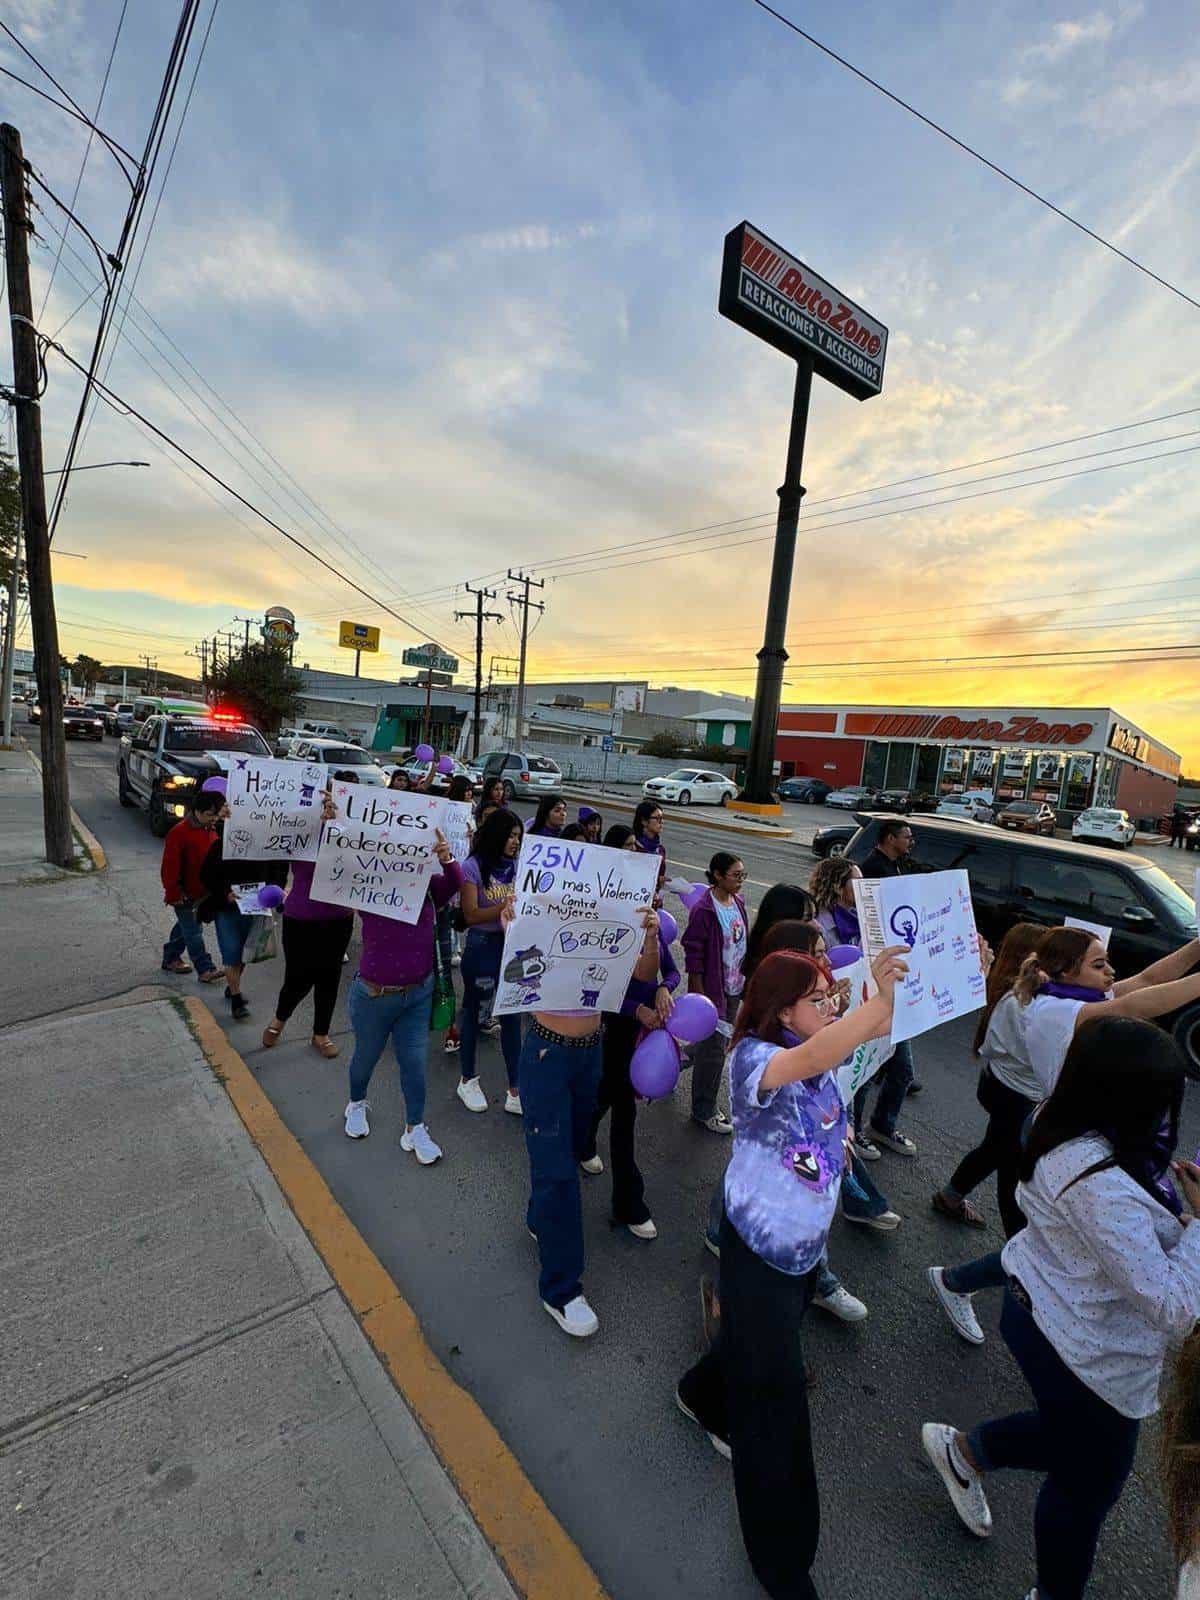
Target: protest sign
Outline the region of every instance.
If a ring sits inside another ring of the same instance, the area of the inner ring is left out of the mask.
[[[337,817],[323,826],[310,894],[313,899],[376,914],[406,923],[418,921],[432,875],[441,870],[435,852],[437,830],[443,826],[447,801],[415,793],[334,782],[331,790]]]
[[[271,909],[263,906],[259,903],[259,893],[265,885],[260,882],[233,885],[232,889],[239,912],[246,915],[272,917],[273,913]]]
[[[315,860],[320,835],[323,792],[327,782],[327,768],[320,764],[233,754],[231,758],[225,795],[231,813],[224,826],[222,853],[225,860]]]
[[[896,989],[891,1040],[897,1044],[954,1018],[974,1011],[985,1005],[986,985],[980,959],[967,871],[955,870],[871,880],[853,880],[865,958],[870,961],[888,946],[909,945],[908,975]]]
[[[837,1070],[837,1080],[846,1107],[852,1107],[853,1097],[877,1072],[893,1053],[894,1045],[890,1035],[863,1042]],[[862,957],[856,963],[837,969],[835,976],[838,982],[849,982],[849,1005],[842,1015],[848,1015],[864,1003],[876,989],[866,960]]]
[[[1065,927],[1081,929],[1088,932],[1101,943],[1102,947],[1107,951],[1112,931],[1111,927],[1100,925],[1081,919],[1066,917],[1064,923]]]
[[[441,826],[451,848],[455,860],[461,863],[466,861],[470,851],[473,828],[473,808],[469,802],[446,801],[445,806],[445,819]]]
[[[618,1011],[643,944],[643,911],[652,904],[660,858],[573,841],[526,836],[522,843],[515,880],[514,919],[506,929],[495,1013]]]

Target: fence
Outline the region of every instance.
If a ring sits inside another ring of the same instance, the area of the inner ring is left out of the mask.
[[[605,779],[610,783],[640,784],[649,778],[663,776],[689,766],[700,766],[705,770],[718,771],[732,778],[735,774],[735,764],[688,761],[687,757],[668,759],[614,752],[606,756],[600,747],[580,747],[528,741],[524,747],[528,752],[544,755],[555,761],[566,779],[572,781]]]

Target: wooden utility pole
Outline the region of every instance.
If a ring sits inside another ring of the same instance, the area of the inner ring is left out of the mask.
[[[3,196],[5,257],[13,350],[15,418],[25,546],[25,562],[39,699],[44,831],[47,860],[61,867],[73,866],[75,859],[63,722],[63,690],[52,583],[39,398],[40,364],[33,315],[28,253],[29,219],[24,156],[17,128],[0,124],[0,190]]]
[[[544,580],[536,580],[519,572],[515,574],[509,569],[508,580],[523,585],[523,595],[508,593],[507,600],[521,604],[522,611],[516,715],[515,744],[519,749],[524,741],[523,722],[524,718],[525,686],[529,612],[531,608],[544,613],[544,603],[530,601],[529,594],[531,586],[544,589]]]
[[[469,583],[464,586],[467,592],[476,598],[476,607],[474,613],[476,624],[474,707],[474,716],[471,753],[473,760],[479,756],[480,736],[482,679],[483,629],[484,620],[504,621],[503,614],[484,612],[484,600],[496,598],[496,592],[485,587],[473,590]],[[456,620],[472,616],[471,612],[455,611]]]

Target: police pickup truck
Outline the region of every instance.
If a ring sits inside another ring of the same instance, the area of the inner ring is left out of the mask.
[[[121,738],[118,765],[118,795],[121,806],[141,808],[149,813],[151,831],[158,837],[164,836],[184,812],[181,797],[208,777],[228,772],[231,755],[241,753],[270,758],[272,751],[256,728],[239,720],[175,714],[151,715]]]

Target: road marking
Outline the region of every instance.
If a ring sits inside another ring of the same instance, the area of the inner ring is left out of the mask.
[[[207,1007],[196,997],[181,999],[202,1050],[295,1213],[489,1543],[525,1600],[608,1600],[602,1585],[477,1402],[453,1380],[427,1344],[415,1313],[333,1195]]]

